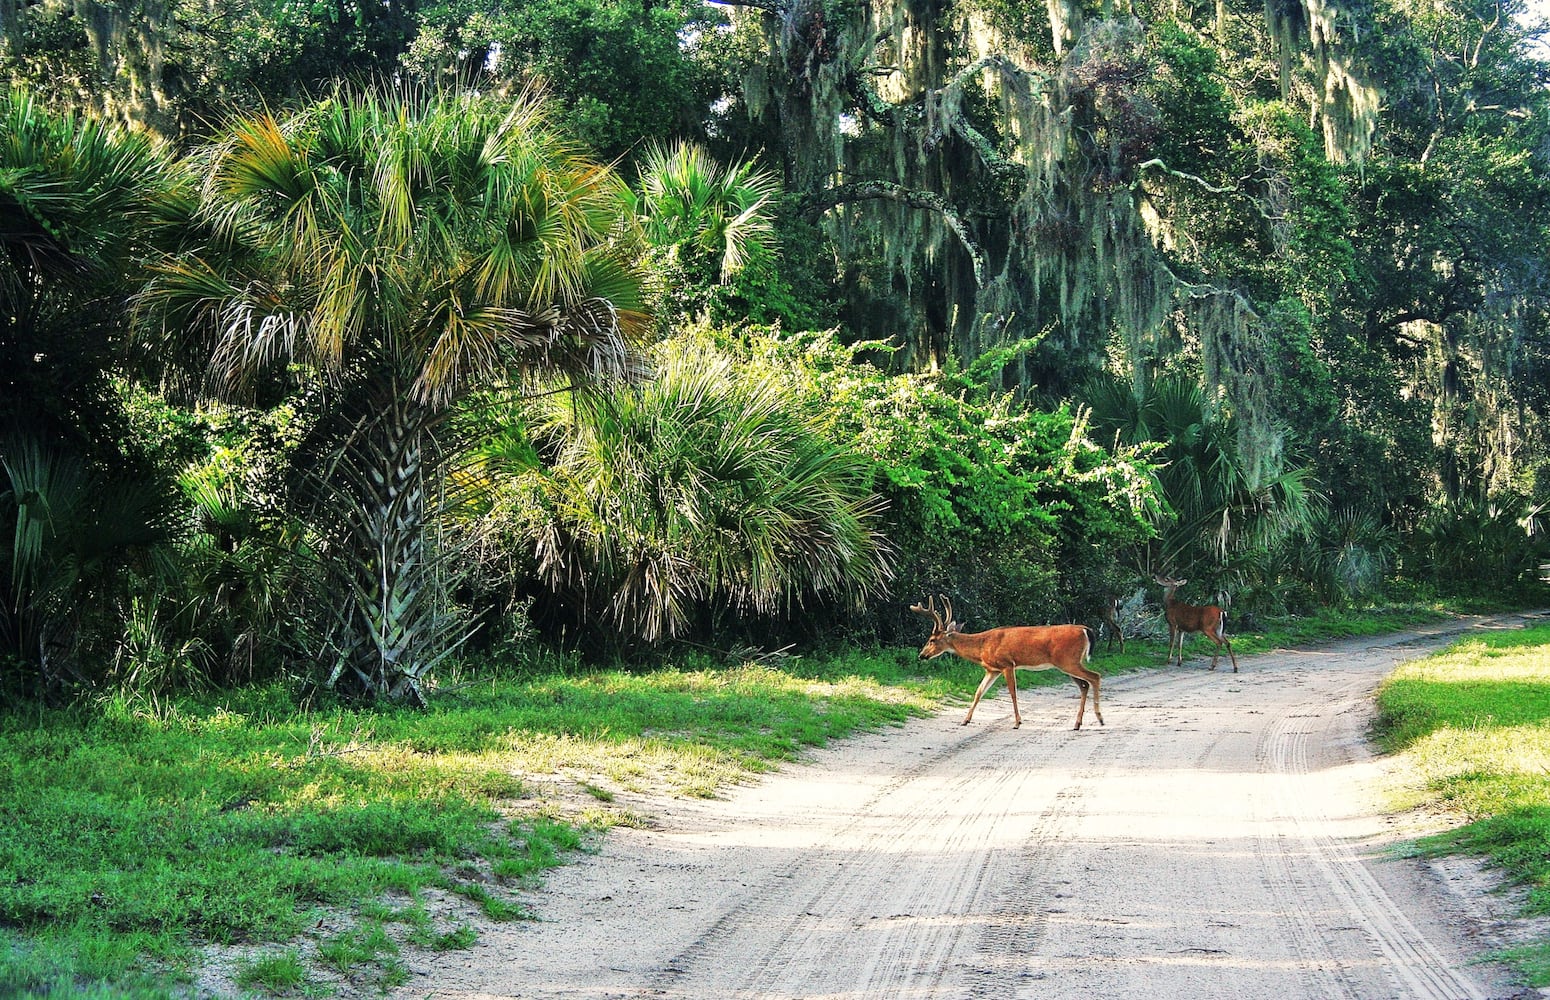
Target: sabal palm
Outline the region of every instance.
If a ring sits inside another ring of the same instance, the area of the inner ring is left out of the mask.
[[[1115,434],[1123,444],[1161,442],[1159,482],[1176,519],[1162,533],[1153,559],[1164,572],[1201,577],[1203,563],[1218,567],[1248,554],[1266,551],[1289,537],[1311,533],[1324,505],[1306,469],[1289,468],[1258,482],[1251,482],[1238,461],[1236,434],[1231,415],[1212,416],[1198,383],[1179,377],[1164,377],[1149,385],[1140,398],[1118,379],[1096,379],[1088,388],[1088,402],[1093,408],[1093,426],[1100,434]]]
[[[452,642],[437,608],[438,567],[425,533],[446,452],[441,435],[452,406],[472,390],[522,373],[587,377],[617,370],[627,361],[626,340],[641,323],[633,247],[621,222],[621,186],[611,172],[585,157],[553,128],[553,108],[531,91],[504,105],[470,95],[367,93],[337,96],[281,121],[265,115],[240,121],[189,163],[203,178],[187,224],[197,242],[166,260],[141,299],[146,315],[167,330],[196,334],[207,344],[214,387],[229,393],[282,361],[298,365],[330,386],[330,416],[310,443],[311,512],[341,604],[328,646],[336,658],[330,680],[354,677],[367,692],[418,701],[420,678]]]
[[[776,177],[747,161],[726,166],[716,162],[704,148],[688,142],[670,146],[652,145],[644,155],[637,189],[631,193],[630,204],[651,245],[686,247],[697,253],[718,261],[722,280],[743,266],[751,253],[774,244],[773,201],[780,189]]]

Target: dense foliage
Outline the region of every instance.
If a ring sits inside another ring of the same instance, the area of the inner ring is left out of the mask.
[[[508,442],[484,452],[501,506],[494,514],[497,547],[535,553],[535,577],[552,594],[540,613],[612,636],[654,643],[671,636],[716,634],[718,618],[778,619],[819,601],[855,607],[876,596],[888,574],[891,553],[864,456],[825,438],[806,408],[781,385],[707,346],[668,341],[658,346],[650,379],[591,400],[549,396],[516,412],[511,432],[529,430],[533,446],[513,452]]]
[[[7,690],[60,698],[100,689],[145,692],[293,673],[340,692],[411,699],[457,649],[509,652],[540,640],[635,652],[669,640],[767,647],[839,637],[899,642],[910,602],[944,591],[977,623],[1096,618],[1114,596],[1138,608],[1165,572],[1258,611],[1370,601],[1397,586],[1511,598],[1532,592],[1546,555],[1550,201],[1547,74],[1520,6],[1475,3],[1129,5],[922,3],[700,5],[552,0],[505,11],[470,3],[301,7],[249,0],[214,16],[200,2],[5,4],[0,69],[10,81],[0,191],[5,228],[0,393],[0,665]]]
[[[1236,620],[1291,611],[1306,625],[1394,595],[1544,602],[1550,491],[1550,71],[1520,0],[1104,0],[537,0],[529,3],[231,0],[0,0],[0,515],[0,836],[0,925],[0,993],[118,995],[139,955],[179,962],[187,941],[286,938],[310,904],[403,890],[415,902],[321,941],[316,954],[344,975],[375,961],[395,986],[387,920],[409,922],[426,947],[467,946],[471,928],[436,926],[417,893],[436,886],[509,916],[496,885],[546,863],[575,837],[543,820],[492,827],[522,793],[512,770],[565,766],[620,742],[621,782],[657,766],[691,794],[714,788],[723,759],[748,766],[921,707],[855,690],[870,676],[900,684],[922,630],[908,605],[942,592],[969,625],[1156,618],[1157,575],[1190,578],[1183,598],[1231,602]],[[826,644],[846,650],[831,677],[756,666]],[[304,983],[294,952],[247,970],[250,983]],[[710,650],[693,670],[644,672],[689,648]],[[621,662],[627,671],[577,669],[570,656]],[[505,684],[463,685],[474,662]]]
[[[52,117],[25,96],[0,97],[0,358],[0,667],[6,687],[60,694],[75,683],[98,676],[89,659],[106,657],[121,623],[116,598],[156,573],[156,549],[170,529],[171,482],[155,474],[148,450],[131,437],[113,382],[124,361],[115,351],[136,272],[134,261],[148,252],[151,209],[164,190],[158,148],[147,137],[122,135],[90,117]]]

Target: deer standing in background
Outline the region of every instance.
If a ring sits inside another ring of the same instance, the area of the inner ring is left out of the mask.
[[[1111,651],[1117,637],[1119,648],[1122,655],[1125,649],[1125,638],[1119,623],[1119,598],[1115,596],[1110,596],[1106,605],[1102,609],[1102,616],[1108,632],[1108,647]]]
[[[1225,614],[1222,608],[1215,605],[1196,606],[1176,601],[1174,595],[1177,588],[1186,584],[1187,580],[1155,576],[1153,580],[1164,588],[1163,602],[1170,633],[1168,655],[1169,661],[1173,659],[1175,641],[1178,646],[1178,665],[1182,666],[1182,648],[1185,636],[1189,633],[1199,632],[1214,643],[1210,670],[1216,670],[1221,647],[1225,646],[1233,666],[1233,672],[1238,672],[1238,666],[1230,644],[1223,632]]]
[[[1100,725],[1104,725],[1099,703],[1100,675],[1086,668],[1094,640],[1093,630],[1081,625],[1019,626],[997,628],[977,633],[962,633],[960,623],[953,620],[951,603],[943,595],[944,613],[937,612],[934,598],[930,598],[927,606],[912,605],[910,610],[933,618],[933,631],[919,654],[920,659],[931,659],[949,652],[982,666],[985,673],[962,724],[969,723],[980,700],[998,676],[1004,678],[1012,703],[1015,729],[1021,725],[1017,696],[1015,673],[1017,669],[1039,670],[1053,667],[1070,676],[1079,688],[1081,696],[1074,729],[1081,729],[1089,687],[1091,691],[1094,711]]]

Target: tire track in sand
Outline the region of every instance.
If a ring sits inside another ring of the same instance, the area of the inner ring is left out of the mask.
[[[947,745],[887,783],[819,841],[826,844],[790,863],[712,924],[690,947],[679,953],[652,985],[655,994],[676,997],[803,997],[842,994],[848,997],[929,997],[943,995],[944,981],[960,974],[982,930],[978,917],[1003,888],[1002,854],[1022,846],[1006,832],[1032,823],[1034,840],[1050,836],[1083,795],[1084,780],[1074,773],[1039,773],[1007,758],[1010,730],[990,712],[983,727],[947,732]],[[1033,729],[1050,721],[1027,712],[1013,756],[1043,757],[1096,741],[1092,734]],[[709,972],[712,983],[701,983],[700,971],[718,955],[743,954],[735,984],[727,981],[723,970]]]
[[[1324,798],[1306,794],[1314,770],[1310,765],[1310,744],[1328,746],[1337,716],[1356,710],[1371,685],[1351,682],[1329,691],[1332,702],[1316,713],[1292,713],[1277,719],[1267,732],[1263,747],[1273,801],[1292,829],[1286,838],[1296,845],[1295,851],[1284,843],[1267,852],[1267,870],[1285,873],[1287,857],[1299,857],[1323,878],[1323,890],[1333,896],[1339,908],[1355,918],[1353,925],[1382,957],[1384,971],[1398,995],[1424,1000],[1485,1000],[1485,995],[1473,981],[1456,973],[1435,946],[1421,934],[1365,866],[1356,849],[1327,832],[1336,824],[1323,805]],[[1339,992],[1324,990],[1327,996],[1362,997],[1362,986],[1347,961],[1332,952],[1329,943],[1332,928],[1319,925],[1315,912],[1308,904],[1309,892],[1284,875],[1273,887],[1283,901],[1283,924],[1305,958],[1313,960],[1328,977],[1319,986],[1339,984]]]

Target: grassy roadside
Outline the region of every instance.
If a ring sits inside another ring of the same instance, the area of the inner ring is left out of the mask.
[[[563,663],[445,678],[428,712],[297,707],[290,692],[276,687],[149,704],[114,703],[73,711],[0,714],[0,996],[173,997],[187,993],[203,945],[220,945],[238,957],[237,982],[254,996],[360,994],[402,983],[410,950],[466,948],[477,938],[468,914],[499,920],[523,918],[519,893],[573,851],[589,849],[609,827],[640,820],[617,801],[625,791],[707,796],[828,741],[902,722],[971,693],[979,670],[957,659],[921,664],[911,648],[731,666],[679,661],[645,672],[578,670]],[[1442,616],[1432,609],[1358,615],[1324,615],[1233,638],[1239,653],[1389,630]],[[1128,643],[1125,655],[1099,648],[1093,665],[1103,674],[1163,665],[1163,637]],[[1185,650],[1188,659],[1209,655],[1209,644],[1196,637]],[[557,778],[580,794],[561,800],[548,789]],[[1064,684],[1066,678],[1049,671],[1021,682]]]
[[[1324,609],[1309,615],[1261,620],[1244,618],[1229,611],[1226,632],[1234,653],[1241,657],[1283,648],[1316,645],[1341,639],[1393,633],[1410,627],[1447,620],[1451,613],[1433,604],[1406,604],[1347,613]],[[1161,665],[1166,652],[1167,626],[1160,618],[1146,621],[1145,627],[1150,634],[1144,640],[1129,639],[1124,654],[1113,651],[1105,638],[1100,637],[1095,655],[1095,668],[1100,671],[1138,669]],[[1186,663],[1211,656],[1213,644],[1197,633],[1185,636],[1183,655]],[[1224,650],[1220,655],[1221,663],[1228,663]]]
[[[620,790],[637,789],[703,796],[822,743],[928,712],[956,687],[949,671],[922,677],[910,650],[766,667],[665,667],[649,673],[557,671],[447,683],[429,711],[298,710],[288,692],[274,688],[177,701],[152,711],[118,703],[85,711],[11,714],[0,723],[0,996],[167,997],[186,992],[200,942],[249,949],[237,981],[256,994],[315,995],[389,988],[405,980],[403,949],[468,947],[474,930],[433,901],[454,895],[495,920],[523,917],[516,892],[607,827],[636,819],[611,803]],[[536,777],[562,774],[590,796],[591,807],[562,806],[530,785]]]
[[[1386,681],[1379,694],[1378,736],[1384,749],[1400,755],[1405,769],[1416,777],[1414,789],[1402,806],[1436,808],[1459,818],[1460,827],[1422,841],[1417,847],[1424,852],[1486,856],[1510,883],[1527,889],[1525,915],[1550,916],[1550,624],[1527,629],[1468,638],[1431,657],[1404,664]],[[1550,986],[1550,939],[1513,949],[1499,956],[1518,968],[1532,986]]]

